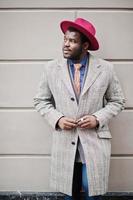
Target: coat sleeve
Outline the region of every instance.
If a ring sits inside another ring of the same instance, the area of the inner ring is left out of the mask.
[[[47,67],[49,67],[49,64],[46,64],[48,65],[44,67],[44,69],[39,86],[38,91],[35,97],[34,98],[34,105],[36,109],[48,122],[54,129],[56,129],[56,125],[58,121],[62,116],[63,118],[63,114],[57,111],[54,104],[54,99],[51,91],[49,85],[48,80]]]
[[[99,129],[103,127],[104,127],[104,125],[108,123],[111,118],[115,116],[121,111],[124,109],[125,100],[120,84],[115,72],[111,63],[110,66],[108,66],[110,70],[109,82],[107,90],[105,94],[105,97],[106,103],[105,107],[104,107],[98,111],[92,114],[96,116],[99,122]]]

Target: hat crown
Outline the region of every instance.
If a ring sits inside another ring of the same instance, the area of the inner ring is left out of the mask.
[[[75,21],[75,23],[81,26],[87,30],[93,35],[95,35],[96,31],[94,27],[90,22],[86,20],[81,18],[77,18]]]
[[[68,27],[72,27],[79,31],[86,36],[90,43],[89,48],[89,50],[98,50],[99,48],[99,44],[95,36],[96,32],[94,25],[90,22],[82,18],[79,18],[75,19],[75,21],[70,21],[66,20],[61,22],[60,25],[62,31],[65,35],[66,31],[70,28]]]

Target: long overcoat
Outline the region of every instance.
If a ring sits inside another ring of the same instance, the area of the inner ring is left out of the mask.
[[[111,118],[119,113],[124,107],[124,97],[118,80],[114,71],[111,63],[109,62],[95,57],[90,54],[89,59],[89,66],[85,82],[79,98],[79,103],[77,103],[74,91],[72,85],[69,73],[66,59],[61,59],[48,62],[44,69],[38,92],[34,99],[34,103],[36,108],[49,123],[53,128],[53,137],[51,161],[51,176],[50,180],[51,186],[55,191],[61,192],[72,196],[72,184],[75,156],[77,145],[77,140],[79,135],[83,147],[87,169],[89,192],[88,196],[93,196],[103,194],[107,192],[111,149],[111,135],[108,127],[108,123]],[[78,128],[71,130],[62,130],[56,129],[56,124],[60,117],[64,116],[76,119],[88,114],[91,115],[95,115],[99,121],[99,129],[84,129]]]

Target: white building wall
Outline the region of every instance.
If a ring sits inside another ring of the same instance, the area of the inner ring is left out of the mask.
[[[51,150],[51,129],[40,115],[36,113],[33,107],[33,100],[40,78],[44,63],[49,60],[55,58],[61,54],[62,37],[63,35],[58,24],[65,19],[73,20],[77,17],[83,17],[93,22],[97,28],[97,36],[100,42],[100,50],[93,54],[109,60],[115,64],[115,68],[119,78],[127,100],[126,105],[126,109],[118,116],[111,121],[110,125],[113,137],[112,142],[112,148],[111,167],[109,181],[109,191],[133,191],[133,178],[132,174],[133,164],[133,100],[133,86],[132,82],[133,72],[133,0],[76,0],[50,0],[0,0],[0,191],[39,191],[46,192],[51,191],[49,187],[50,160]]]

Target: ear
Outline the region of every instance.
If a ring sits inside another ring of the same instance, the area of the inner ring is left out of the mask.
[[[88,50],[90,45],[89,42],[85,41],[87,42],[84,42],[83,47],[83,49],[87,51]]]

